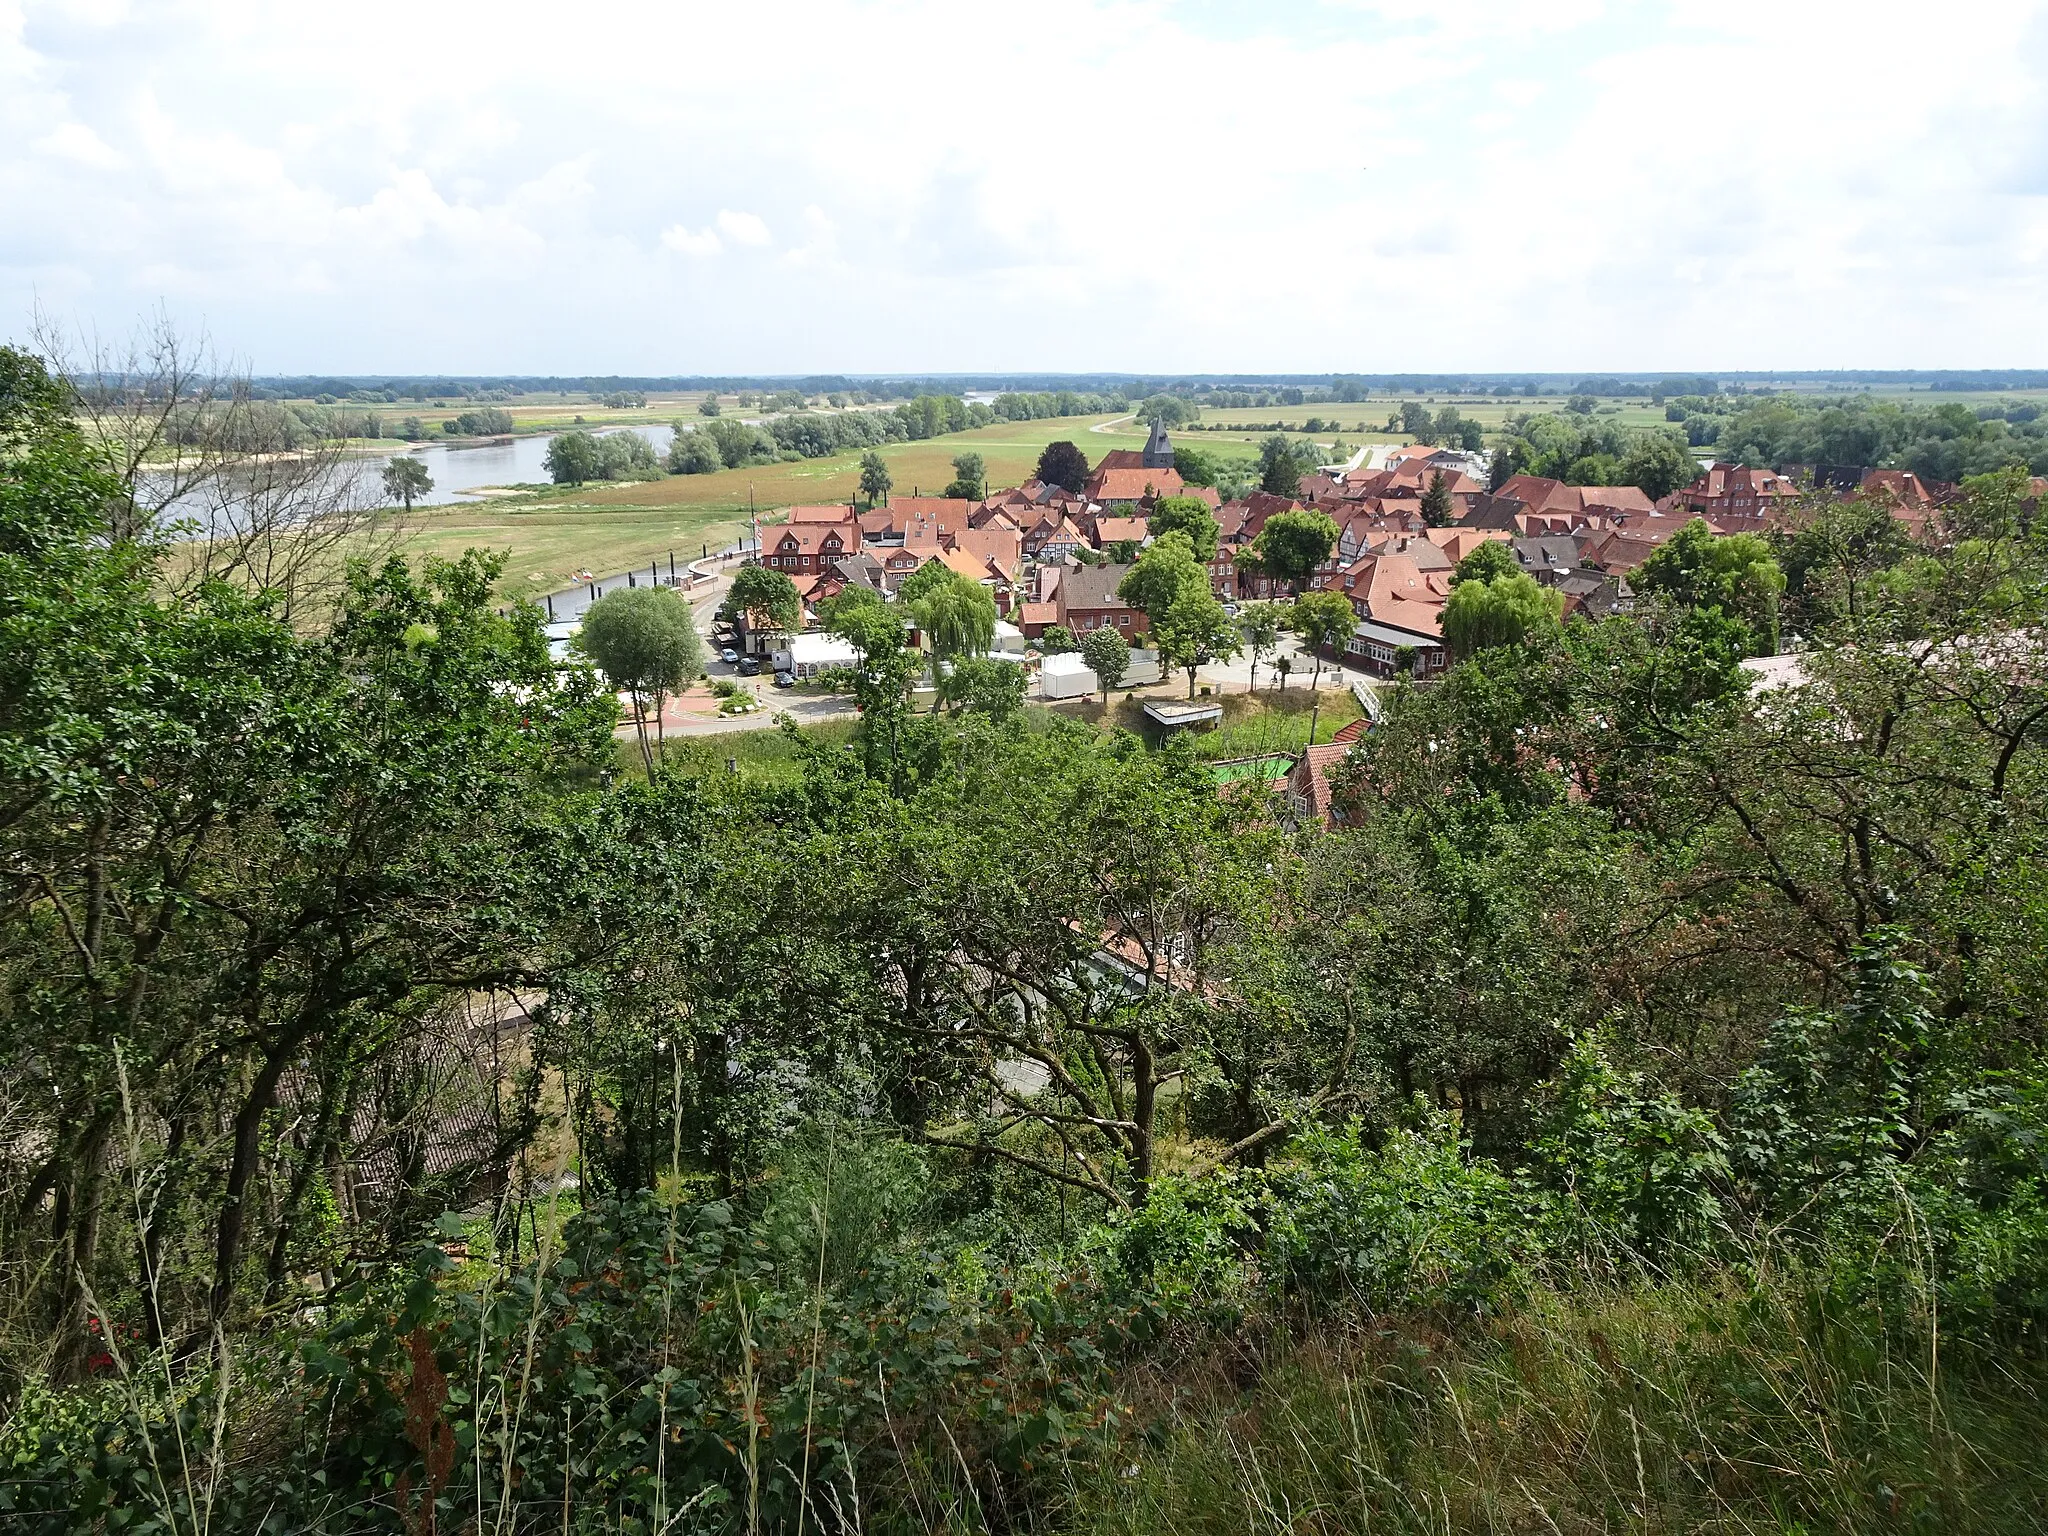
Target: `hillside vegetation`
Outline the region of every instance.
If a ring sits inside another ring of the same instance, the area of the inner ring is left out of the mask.
[[[965,689],[927,711],[878,663],[859,679],[859,729],[781,745],[729,774],[715,748],[619,775],[616,700],[586,667],[556,668],[532,608],[497,609],[494,557],[357,564],[333,592],[298,594],[239,565],[185,582],[36,359],[0,351],[0,1513],[27,1532],[2037,1531],[2048,1513],[2040,1328],[2048,1309],[2048,864],[2047,532],[2022,475],[1978,478],[1915,540],[1880,505],[1819,503],[1742,572],[1807,646],[1768,691],[1739,664],[1758,629],[1705,569],[1619,618],[1536,627],[1423,685],[1402,684],[1336,773],[1337,826],[1307,824],[1187,748]]]

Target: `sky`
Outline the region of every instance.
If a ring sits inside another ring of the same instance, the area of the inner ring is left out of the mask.
[[[270,0],[0,0],[0,340],[23,338],[37,310],[63,327],[116,335],[159,310],[260,374],[1599,371],[2048,366],[2048,0],[1536,0],[826,0],[296,5]]]

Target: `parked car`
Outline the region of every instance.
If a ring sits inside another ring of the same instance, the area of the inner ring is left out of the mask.
[[[758,658],[748,656],[740,659],[737,663],[737,672],[742,676],[757,676],[762,670],[762,664]]]
[[[785,688],[794,687],[796,680],[794,674],[786,670],[781,670],[774,674],[774,684],[779,688]]]
[[[728,646],[720,650],[719,657],[722,663],[729,665],[736,664],[740,659],[736,650]]]

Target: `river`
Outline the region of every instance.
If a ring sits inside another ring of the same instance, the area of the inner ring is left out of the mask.
[[[402,452],[424,465],[433,483],[432,491],[414,498],[414,505],[444,505],[464,499],[464,493],[488,487],[547,482],[549,477],[543,463],[553,434],[492,440],[474,445],[429,442],[351,461],[359,491],[371,505],[387,501],[380,482],[385,463]],[[667,422],[595,430],[601,436],[613,431],[635,431],[648,440],[659,454],[666,454],[674,432]]]

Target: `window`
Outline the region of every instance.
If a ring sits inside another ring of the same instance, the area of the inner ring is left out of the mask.
[[[1127,627],[1131,617],[1126,613],[1117,615],[1117,623],[1119,627]]]

